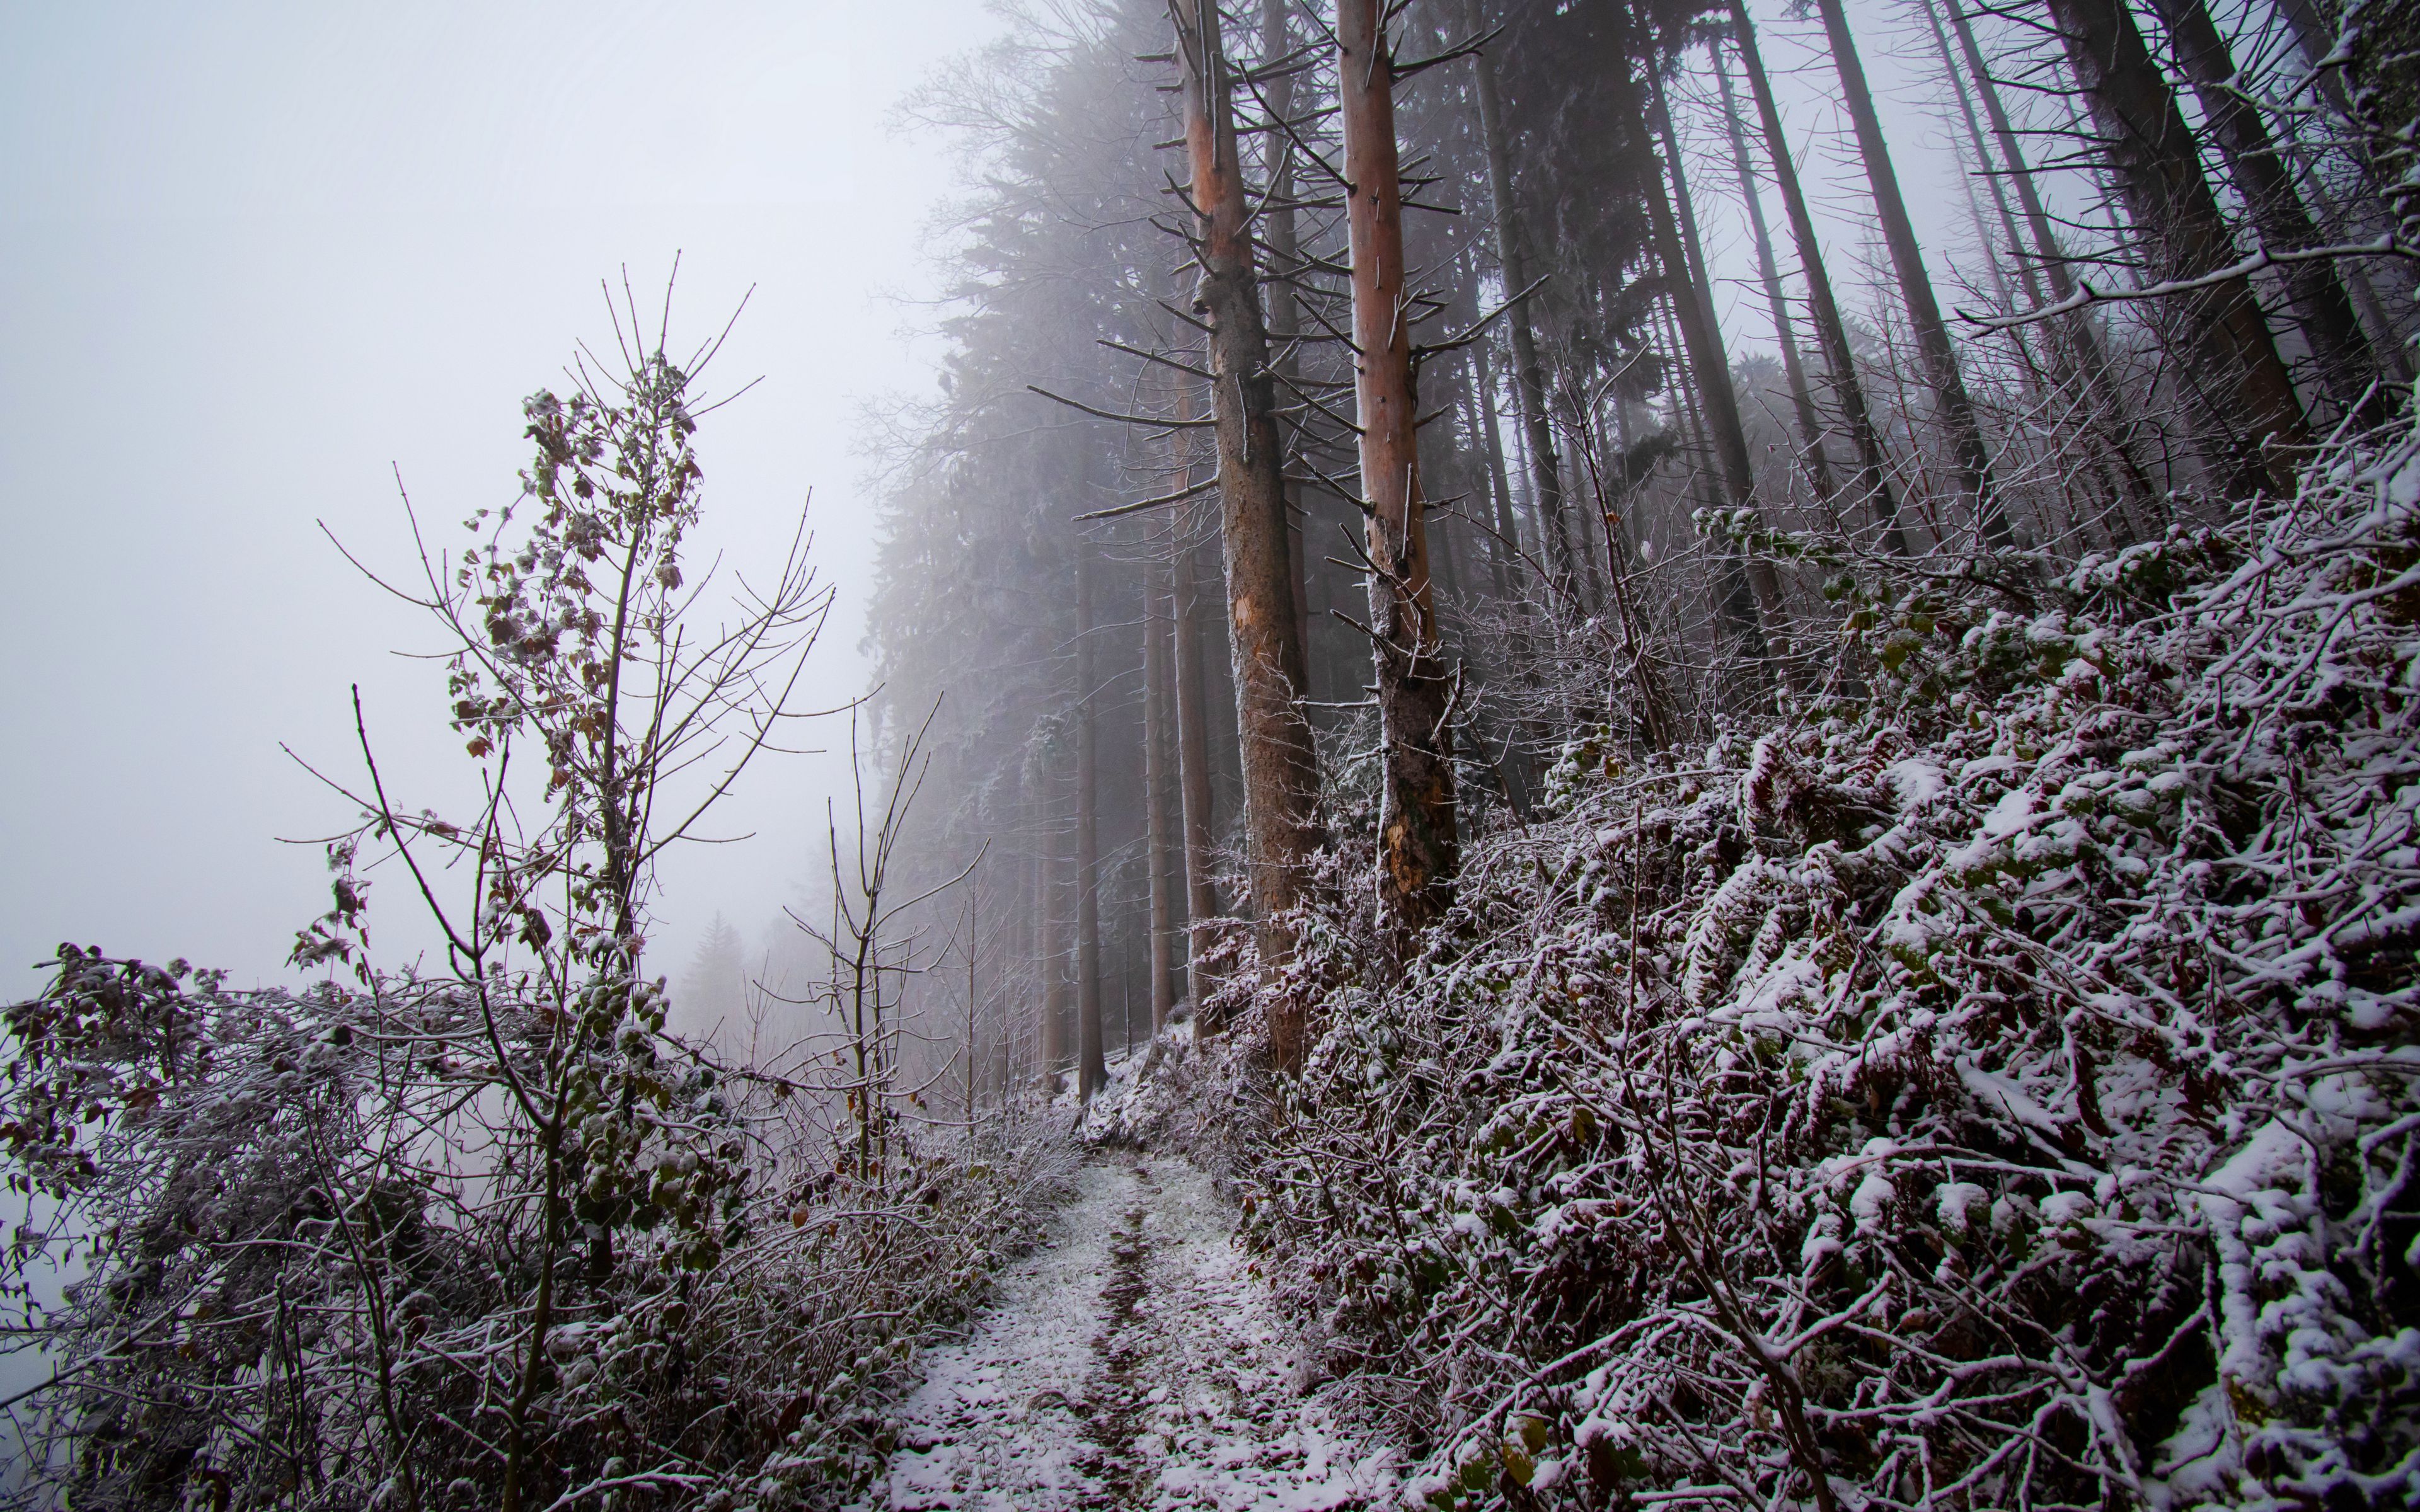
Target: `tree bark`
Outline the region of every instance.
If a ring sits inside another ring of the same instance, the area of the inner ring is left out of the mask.
[[[1714,563],[1713,601],[1717,622],[1746,656],[1761,658],[1770,651],[1763,640],[1756,598],[1735,551],[1718,544]],[[1710,511],[1722,506],[1721,469],[1704,425],[1702,405],[1694,399],[1702,391],[1694,383],[1670,387],[1676,429],[1681,430],[1691,471],[1690,490],[1696,509]],[[1666,297],[1659,301],[1663,341],[1674,363],[1694,363],[1687,355],[1688,342],[1676,318],[1683,298],[1677,289],[1668,287]]]
[[[1280,377],[1291,382],[1298,376],[1298,355],[1294,346],[1301,331],[1298,296],[1292,280],[1301,272],[1290,137],[1274,130],[1264,134],[1266,193],[1260,223],[1265,250],[1269,339],[1277,350],[1274,365]],[[1289,560],[1297,640],[1304,659],[1303,697],[1316,698],[1311,664],[1309,528],[1299,488],[1283,477],[1282,463],[1295,442],[1292,425],[1278,420],[1287,451],[1280,455],[1280,485],[1287,505]],[[1266,68],[1294,51],[1286,0],[1262,0],[1261,58]],[[1268,77],[1261,92],[1271,120],[1292,121],[1295,78],[1289,69]]]
[[[1755,494],[1753,463],[1713,303],[1676,136],[1661,84],[1651,61],[1646,69],[1652,120],[1663,145],[1663,173],[1647,196],[1672,302],[1699,398],[1699,414],[1713,436],[1727,508],[1761,517]],[[1776,573],[1769,560],[1750,552],[1745,568],[1758,613],[1740,627],[1757,655],[1770,649],[1767,640],[1787,638],[1788,618]],[[1732,572],[1738,570],[1738,548],[1723,544]]]
[[[1969,495],[1984,544],[2004,549],[2013,542],[1993,485],[1987,448],[1902,198],[1888,149],[1840,0],[1817,0],[1875,202],[1875,210],[1930,383],[1950,434],[1962,488]]]
[[[1214,980],[1204,959],[1212,940],[1208,933],[1219,912],[1211,869],[1213,794],[1209,767],[1208,709],[1202,639],[1200,594],[1194,553],[1180,532],[1172,565],[1174,615],[1173,680],[1177,714],[1178,759],[1185,886],[1187,994],[1199,1028],[1212,1029],[1199,1017]]]
[[[2123,0],[2046,0],[2077,81],[2085,92],[2113,177],[2141,241],[2147,269],[2156,282],[2198,279],[2235,261],[2233,239],[2201,169],[2194,140]],[[2242,492],[2292,488],[2292,451],[2309,440],[2305,417],[2248,280],[2237,278],[2182,295],[2173,301],[2185,325],[2183,357],[2198,388],[2219,399],[2200,427],[2212,462]]]
[[[1078,631],[1077,645],[1077,776],[1078,796],[1076,816],[1078,1050],[1079,1096],[1086,1102],[1105,1082],[1099,911],[1099,871],[1097,812],[1099,804],[1094,634],[1091,555],[1079,543],[1077,576]]]
[[[2258,109],[2237,86],[2235,62],[2202,0],[2154,0],[2184,73],[2192,81],[2217,147],[2264,243],[2273,251],[2302,250],[2324,245]],[[2329,261],[2289,263],[2284,273],[2298,321],[2318,363],[2323,386],[2342,409],[2366,427],[2385,419],[2387,401],[2368,345],[2351,303]]]
[[[1856,486],[1874,519],[1882,545],[1895,555],[1908,555],[1908,547],[1899,523],[1886,459],[1823,259],[1821,244],[1806,201],[1744,0],[1730,0],[1732,31],[1759,113],[1760,123],[1808,289],[1810,315],[1857,460]]]
[[[2356,204],[2366,200],[2372,209],[2352,223],[2370,235],[2392,227],[2395,220],[2383,196],[2376,160],[2358,124],[2359,118],[2348,86],[2347,69],[2326,65],[2338,39],[2338,28],[2320,16],[2311,0],[2281,0],[2280,7],[2312,79],[2335,115],[2352,130],[2348,153],[2360,171],[2363,193],[2356,196]],[[2364,259],[2350,259],[2341,266],[2346,285],[2363,316],[2372,353],[2392,383],[2408,385],[2413,377],[2405,358],[2401,333],[2410,328],[2410,321],[2393,318]],[[2331,225],[2348,225],[2322,179],[2308,174],[2310,186]],[[2402,269],[2395,269],[2390,281],[2408,295],[2412,282]]]
[[[1209,698],[1202,642],[1205,629],[1197,548],[1187,538],[1186,517],[1192,506],[1179,506],[1171,552],[1172,687],[1175,697],[1184,893],[1187,994],[1200,1033],[1216,1029],[1202,1018],[1202,1009],[1216,980],[1204,960],[1212,942],[1208,932],[1220,913],[1209,857],[1214,828]],[[1201,481],[1202,461],[1197,453],[1196,431],[1181,433],[1177,442],[1186,459],[1176,481],[1181,489]],[[1179,417],[1189,420],[1201,418],[1198,385],[1187,379],[1179,387]]]
[[[1490,554],[1492,582],[1499,601],[1509,603],[1513,594],[1512,582],[1516,572],[1515,558],[1520,539],[1513,514],[1499,423],[1492,389],[1492,377],[1486,357],[1486,339],[1472,342],[1467,349],[1472,371],[1474,402],[1478,410],[1493,512],[1495,539]]]
[[[1306,673],[1295,586],[1290,563],[1288,512],[1249,204],[1236,142],[1230,75],[1219,35],[1218,7],[1206,0],[1176,0],[1179,54],[1184,66],[1186,127],[1201,274],[1194,307],[1210,326],[1212,409],[1217,422],[1227,595],[1244,794],[1246,860],[1256,942],[1264,977],[1273,976],[1295,952],[1288,914],[1295,905],[1300,880],[1320,841],[1317,758],[1302,703]],[[1281,1008],[1272,1014],[1272,1054],[1278,1065],[1290,1070],[1299,1059],[1299,1023]]]
[[[1549,566],[1568,582],[1576,565],[1552,430],[1544,378],[1527,301],[1522,301],[1505,314],[1513,357],[1512,382],[1527,446],[1535,510],[1543,527]],[[1510,151],[1493,62],[1483,49],[1473,54],[1478,108],[1493,211],[1497,255],[1508,300],[1528,287],[1530,277],[1512,193]],[[1481,0],[1466,0],[1467,24],[1475,37],[1485,28]]]
[[[1045,948],[1043,959],[1044,986],[1040,1040],[1041,1070],[1046,1077],[1054,1077],[1067,1064],[1070,1005],[1069,937],[1072,928],[1066,855],[1066,828],[1053,812],[1047,818],[1044,888],[1046,905]]]
[[[1171,696],[1165,563],[1148,563],[1144,613],[1144,797],[1148,881],[1150,1002],[1151,1025],[1155,1036],[1166,1028],[1174,1000],[1172,924],[1174,905],[1171,861],[1172,849],[1170,821],[1170,767],[1173,745],[1169,728]]]
[[[2002,272],[2003,261],[1999,247],[2003,241],[2033,304],[2041,304],[2037,270],[2024,262],[2023,240],[2008,199],[2006,187],[1986,143],[1965,76],[1957,64],[1937,10],[1931,0],[1919,2],[1954,97],[1977,168],[1966,179],[1966,195],[1992,277],[2005,313],[2015,313],[2015,296]],[[1986,184],[2001,230],[1997,239],[1986,224],[1972,186],[1978,177]]]
[[[2017,255],[2029,282],[2037,270],[2047,283],[2053,301],[2064,301],[2075,292],[2075,284],[2018,137],[1959,0],[1945,0],[1948,19],[2024,219],[2038,262],[2028,265]],[[2090,408],[2118,464],[2119,479],[2128,503],[2146,521],[2155,517],[2158,491],[2133,450],[2135,417],[2113,374],[2093,312],[2080,309],[2061,321],[2061,332],[2078,369]]]
[[[1450,717],[1451,685],[1439,644],[1420,493],[1390,49],[1383,33],[1382,0],[1340,0],[1336,29],[1348,215],[1361,487],[1368,511],[1369,598],[1383,752],[1379,819],[1379,894],[1383,912],[1397,928],[1409,931],[1435,919],[1446,906],[1459,856]]]
[[[1709,38],[1708,54],[1715,76],[1735,167],[1755,245],[1761,277],[1774,325],[1802,441],[1802,461],[1818,499],[1829,504],[1837,491],[1823,446],[1823,425],[1816,409],[1789,313],[1775,254],[1719,38]]]

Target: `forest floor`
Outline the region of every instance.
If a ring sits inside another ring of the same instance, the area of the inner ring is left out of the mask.
[[[923,1382],[903,1407],[901,1442],[885,1487],[890,1512],[1069,1512],[1096,1508],[1216,1508],[1222,1512],[1310,1512],[1389,1505],[1396,1492],[1391,1456],[1343,1427],[1316,1390],[1304,1338],[1281,1317],[1256,1268],[1233,1242],[1233,1213],[1202,1173],[1175,1157],[1100,1154],[1081,1167],[1078,1194],[1045,1243],[1006,1272],[967,1339],[930,1350]]]

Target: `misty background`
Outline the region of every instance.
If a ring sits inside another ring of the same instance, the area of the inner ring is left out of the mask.
[[[361,770],[348,687],[355,684],[398,806],[445,808],[471,768],[444,723],[442,668],[408,657],[439,643],[419,618],[347,567],[320,523],[367,563],[407,580],[415,564],[397,473],[433,545],[452,546],[470,512],[517,496],[523,395],[560,382],[576,343],[613,340],[600,282],[628,273],[642,312],[653,316],[678,254],[675,356],[708,338],[754,290],[706,385],[717,395],[764,380],[702,426],[706,523],[690,560],[732,571],[779,548],[811,488],[816,560],[840,596],[809,673],[808,704],[840,706],[866,687],[859,618],[879,499],[860,438],[864,406],[890,393],[928,391],[954,143],[900,119],[898,102],[940,63],[992,36],[999,19],[975,0],[682,6],[535,0],[511,6],[101,5],[0,9],[0,270],[11,314],[0,353],[0,492],[9,518],[0,789],[0,979],[12,997],[36,991],[58,942],[228,967],[237,984],[277,980],[295,928],[328,906],[326,872],[315,840],[349,824],[353,810],[280,748],[348,780]],[[758,955],[802,881],[821,872],[825,799],[845,790],[846,717],[819,726],[820,756],[761,761],[710,832],[744,840],[684,849],[665,866],[651,969],[680,976],[721,916]],[[1893,9],[1853,5],[1929,255],[1961,253],[1964,208],[1923,44]],[[1726,330],[1739,358],[1772,351],[1734,205],[1710,193],[1706,232]],[[1792,126],[1841,153],[1823,60],[1799,81],[1809,28],[1758,8]],[[372,939],[390,966],[428,944],[404,877],[374,877]],[[1871,265],[1851,168],[1809,162],[1811,192],[1841,193],[1830,240],[1851,268]]]

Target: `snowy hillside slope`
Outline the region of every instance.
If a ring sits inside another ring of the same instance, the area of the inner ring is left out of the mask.
[[[2300,493],[2220,530],[2180,530],[2026,588],[1855,583],[1840,664],[1866,678],[1859,698],[1830,691],[1797,719],[1653,760],[1575,744],[1556,774],[1551,810],[1475,845],[1452,916],[1401,974],[1376,973],[1360,915],[1322,914],[1288,990],[1314,995],[1322,1035],[1299,1087],[1267,1088],[1236,1052],[1192,1073],[1214,1101],[1261,1087],[1267,1116],[1229,1151],[1253,1244],[1344,1340],[1364,1401],[1428,1460],[1413,1492],[1441,1505],[1606,1505],[1608,1498],[1803,1506],[2397,1504],[2420,1491],[2420,1257],[2413,947],[2420,937],[2420,452],[2407,437],[2330,457]]]

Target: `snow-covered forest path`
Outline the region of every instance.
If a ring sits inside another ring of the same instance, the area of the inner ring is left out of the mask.
[[[1233,1216],[1201,1172],[1171,1157],[1091,1161],[1050,1241],[1008,1271],[968,1340],[930,1350],[925,1380],[903,1409],[901,1445],[889,1475],[887,1505],[895,1512],[1217,1507],[1223,1512],[1300,1512],[1388,1505],[1395,1487],[1388,1458],[1339,1428],[1318,1396],[1301,1394],[1301,1345],[1246,1257],[1231,1242]]]

